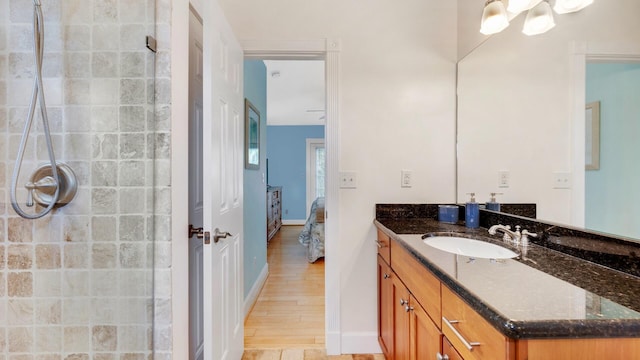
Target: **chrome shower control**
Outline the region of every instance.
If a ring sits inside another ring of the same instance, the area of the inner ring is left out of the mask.
[[[71,201],[74,197],[77,191],[77,179],[72,169],[67,165],[63,163],[56,163],[59,180],[59,184],[54,180],[51,164],[45,164],[38,167],[32,174],[30,180],[25,186],[28,191],[27,206],[33,206],[35,202],[45,207],[49,206],[54,199],[56,190],[59,186],[60,188],[55,207],[62,207]]]

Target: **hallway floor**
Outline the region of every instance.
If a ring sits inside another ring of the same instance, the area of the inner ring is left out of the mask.
[[[267,251],[267,261],[269,265],[269,275],[256,303],[245,322],[245,349],[265,348],[286,349],[296,348],[301,349],[324,349],[325,345],[324,333],[325,329],[324,320],[324,260],[320,259],[311,265],[307,260],[305,247],[297,241],[303,226],[282,226],[279,232],[270,240]]]
[[[366,354],[352,355],[327,356],[325,351],[324,296],[324,259],[320,259],[312,264],[308,263],[306,256],[306,248],[299,243],[297,239],[303,226],[282,226],[281,230],[270,240],[268,247],[269,276],[254,307],[245,322],[245,352],[242,360],[385,360],[382,354],[370,355]]]

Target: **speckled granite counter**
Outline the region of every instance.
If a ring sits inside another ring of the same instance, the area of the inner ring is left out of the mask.
[[[380,218],[375,221],[377,227],[401,244],[444,283],[502,333],[513,339],[640,337],[640,278],[577,258],[551,249],[533,244],[518,258],[505,260],[475,259],[438,250],[423,243],[420,234],[435,232],[451,232],[505,246],[499,238],[489,236],[486,228],[468,229],[461,225],[444,224],[434,220],[431,213],[421,213],[425,217]]]

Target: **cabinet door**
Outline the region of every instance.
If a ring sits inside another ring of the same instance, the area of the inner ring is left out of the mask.
[[[446,337],[442,337],[442,354],[443,360],[464,360],[451,344]]]
[[[381,256],[378,256],[378,313],[379,327],[378,332],[380,345],[384,354],[387,359],[393,359],[393,333],[394,329],[393,320],[394,310],[393,291],[392,276],[394,276],[389,265],[385,262]]]
[[[392,277],[393,307],[393,325],[394,331],[393,360],[410,360],[410,319],[407,307],[409,306],[410,296],[409,291],[396,275]]]
[[[435,359],[437,354],[441,351],[441,333],[426,312],[420,305],[412,295],[410,301],[410,351],[412,360]]]

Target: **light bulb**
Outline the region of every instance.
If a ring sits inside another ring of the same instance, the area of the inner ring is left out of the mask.
[[[567,13],[576,12],[580,10],[593,3],[593,0],[557,0],[554,7],[554,11],[559,14],[563,14]]]
[[[527,14],[522,32],[527,35],[534,35],[541,34],[549,30],[555,26],[553,15],[549,3],[545,0],[530,10]]]
[[[505,29],[509,24],[507,13],[503,3],[499,0],[489,0],[486,4],[483,13],[480,32],[486,35],[497,33]]]

